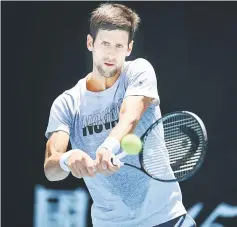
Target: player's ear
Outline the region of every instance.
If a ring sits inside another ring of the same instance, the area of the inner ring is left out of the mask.
[[[92,51],[93,49],[93,38],[89,33],[87,36],[87,47],[89,51]]]
[[[131,52],[132,52],[133,46],[134,41],[133,40],[131,41],[130,42],[128,46],[127,55],[125,56],[130,56]]]

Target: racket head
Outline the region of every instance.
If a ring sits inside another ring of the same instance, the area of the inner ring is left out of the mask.
[[[142,170],[147,174],[153,178],[160,181],[167,182],[183,181],[189,178],[195,174],[201,166],[205,158],[208,142],[206,129],[204,124],[200,118],[196,114],[186,111],[177,111],[164,115],[163,117],[152,124],[141,137],[142,143],[142,150],[139,155]]]

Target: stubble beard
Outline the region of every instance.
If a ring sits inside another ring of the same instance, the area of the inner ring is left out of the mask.
[[[102,76],[106,78],[111,78],[117,75],[118,71],[119,71],[117,67],[115,69],[111,70],[104,70],[102,66],[98,65],[95,64],[96,67],[101,76]]]

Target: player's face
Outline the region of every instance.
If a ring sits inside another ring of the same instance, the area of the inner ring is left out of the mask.
[[[92,36],[88,35],[87,40],[87,45],[89,50],[92,51],[93,65],[96,69],[102,76],[107,78],[115,76],[121,69],[125,60],[126,56],[130,55],[132,49],[133,41],[128,46],[129,34],[127,31],[119,30],[110,30],[112,31],[104,30],[99,30],[93,45],[93,41]]]

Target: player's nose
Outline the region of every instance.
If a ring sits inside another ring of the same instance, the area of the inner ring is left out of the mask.
[[[116,62],[116,58],[113,56],[109,56],[105,58],[104,62],[110,64],[115,64]]]

